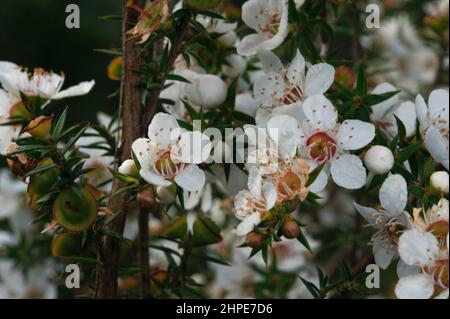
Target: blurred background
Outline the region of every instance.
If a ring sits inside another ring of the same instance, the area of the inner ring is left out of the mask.
[[[100,16],[121,14],[121,0],[19,0],[15,1],[2,1],[2,6],[0,10],[0,61],[10,61],[29,68],[41,67],[58,73],[64,72],[66,76],[65,87],[94,79],[96,84],[91,93],[87,95],[60,102],[70,104],[71,121],[94,120],[96,113],[100,110],[109,114],[114,113],[118,106],[118,98],[106,98],[117,90],[118,82],[113,82],[106,77],[106,68],[113,57],[93,51],[97,49],[113,49],[121,46],[120,40],[121,20],[101,20]],[[67,29],[65,23],[67,15],[66,6],[72,3],[77,4],[80,9],[81,29]]]

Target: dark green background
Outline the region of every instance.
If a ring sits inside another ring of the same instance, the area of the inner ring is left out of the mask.
[[[70,117],[72,121],[87,120],[93,120],[98,110],[112,114],[118,108],[118,98],[106,98],[117,89],[119,84],[108,79],[106,75],[106,68],[113,57],[93,51],[98,48],[112,49],[120,46],[120,36],[121,24],[120,20],[108,21],[98,19],[99,16],[121,14],[121,0],[24,0],[6,1],[2,0],[0,8],[0,60],[10,61],[29,68],[40,67],[57,72],[64,72],[66,76],[65,88],[83,81],[95,79],[96,85],[89,95],[81,97],[67,99],[57,103],[52,110],[57,111],[59,107],[69,106]],[[80,6],[81,29],[67,29],[65,23],[67,15],[65,11],[67,5],[73,3]]]

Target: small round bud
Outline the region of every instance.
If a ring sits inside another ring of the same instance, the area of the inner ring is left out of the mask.
[[[292,239],[296,238],[300,235],[301,229],[300,231],[300,227],[295,221],[291,220],[289,220],[285,222],[282,227],[282,235],[288,239]]]
[[[138,171],[134,161],[130,159],[127,160],[125,160],[120,166],[118,170],[119,172],[119,173],[127,175],[135,175],[139,172]]]
[[[30,122],[26,130],[26,132],[33,136],[33,137],[41,139],[46,139],[50,138],[50,134],[52,122],[52,117],[40,116]]]
[[[156,202],[156,200],[155,195],[153,190],[150,186],[145,188],[145,189],[138,193],[137,197],[137,201],[142,208],[152,209],[155,208]]]
[[[336,81],[340,83],[346,87],[352,90],[356,82],[356,77],[352,69],[348,67],[344,66],[339,66],[341,67],[336,68],[336,72],[335,75]]]
[[[394,165],[395,160],[392,151],[388,148],[380,145],[376,145],[371,147],[366,153],[364,159],[365,164],[370,172],[376,175],[380,175],[385,174],[391,170]]]
[[[265,238],[263,235],[253,232],[251,232],[246,236],[245,243],[248,246],[252,248],[258,248],[262,246],[264,242]]]
[[[219,77],[214,75],[206,74],[202,74],[193,79],[190,79],[192,84],[186,86],[185,94],[188,101],[197,106],[200,106],[206,108],[213,108],[221,106],[225,102],[227,95],[228,91],[227,86],[223,80]]]
[[[430,178],[430,183],[433,189],[443,194],[448,194],[449,192],[449,174],[445,171],[437,171],[432,174]]]
[[[173,184],[171,186],[165,187],[160,186],[156,188],[157,196],[157,201],[162,204],[165,205],[169,205],[173,203],[176,199],[176,186],[177,185]]]

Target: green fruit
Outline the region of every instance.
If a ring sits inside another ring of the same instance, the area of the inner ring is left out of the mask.
[[[204,10],[213,9],[217,7],[220,4],[221,0],[186,0],[185,3],[190,7],[197,10]]]
[[[57,197],[53,205],[53,214],[55,219],[65,229],[72,232],[81,232],[87,229],[95,222],[97,215],[97,203],[95,197],[90,192],[85,189],[74,190],[73,188],[68,188],[61,191]]]
[[[28,186],[28,193],[31,195],[43,195],[47,194],[59,178],[60,172],[59,168],[55,166],[55,167],[49,169],[41,173],[35,174],[30,177],[30,182]],[[37,168],[42,168],[51,166],[55,165],[52,159],[48,158],[44,158],[38,165]]]
[[[223,239],[220,234],[220,229],[209,217],[205,216],[199,216],[194,223],[193,228],[192,242],[194,246],[201,246],[214,244],[219,242]]]
[[[51,246],[51,251],[53,256],[58,257],[70,257],[77,256],[80,254],[82,243],[82,239],[79,234],[67,233],[62,233],[56,235],[53,240]]]

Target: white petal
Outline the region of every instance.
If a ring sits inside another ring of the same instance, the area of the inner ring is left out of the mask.
[[[402,213],[406,207],[408,196],[407,184],[404,178],[398,174],[394,174],[396,175],[391,175],[385,180],[380,189],[379,196],[380,202],[384,209],[393,216],[396,216]]]
[[[262,176],[260,172],[255,165],[250,169],[248,179],[248,187],[250,191],[255,197],[260,198],[262,197]]]
[[[436,299],[449,299],[449,289],[447,288],[435,297],[433,298]]]
[[[332,104],[325,96],[321,95],[318,95],[307,98],[304,102],[303,105],[303,111],[305,115],[307,122],[315,129],[319,129],[325,131],[332,129],[336,126],[337,120],[337,112]]]
[[[411,137],[415,134],[417,118],[415,104],[410,101],[406,101],[408,102],[403,102],[397,109],[394,113],[402,122],[405,127],[406,131],[406,135],[407,137]]]
[[[62,91],[61,91],[54,96],[53,95],[52,99],[61,99],[69,97],[84,95],[89,93],[95,84],[95,80],[93,80],[89,82],[82,82],[75,86],[69,87],[69,88]]]
[[[440,119],[445,120],[448,124],[449,118],[449,91],[441,89],[438,89],[431,92],[428,103],[430,115],[432,119]]]
[[[206,178],[204,172],[196,165],[189,165],[178,174],[175,178],[176,184],[182,188],[187,191],[195,191],[199,190],[204,186]]]
[[[181,135],[179,141],[174,149],[175,152],[181,156],[180,160],[184,163],[194,164],[198,164],[202,163],[206,161],[210,155],[211,151],[211,143],[209,138],[204,134],[198,131],[192,132],[186,132]]]
[[[399,254],[403,261],[409,265],[418,265],[423,266],[432,265],[438,256],[439,252],[439,244],[435,236],[430,233],[424,231],[419,229],[414,229],[404,232],[400,237],[398,247]]]
[[[362,206],[355,202],[353,203],[355,208],[368,223],[375,227],[380,229],[384,227],[384,223],[387,219],[386,217],[382,215],[376,210],[374,208]]]
[[[275,54],[270,51],[263,50],[265,51],[259,51],[258,56],[260,59],[263,66],[263,70],[267,73],[274,72],[280,74],[283,72],[284,67],[281,61]]]
[[[442,164],[449,171],[449,141],[443,137],[437,128],[431,125],[426,132],[425,139],[425,143],[426,147],[430,154],[436,162]]]
[[[364,122],[359,120],[347,120],[342,123],[339,129],[337,137],[338,141],[342,147],[346,150],[357,150],[362,148],[370,143],[374,139],[375,135],[375,127],[373,124]]]
[[[346,154],[339,157],[339,158],[332,162],[331,167],[331,174],[334,181],[337,185],[347,189],[358,189],[365,185],[366,177],[366,171],[361,161],[358,156]]]
[[[257,54],[257,53],[260,49],[260,44],[266,40],[266,38],[258,34],[252,34],[245,36],[237,45],[237,53],[240,55],[245,56],[249,56]]]
[[[164,186],[162,187],[170,186],[172,183],[161,176],[147,169],[141,169],[139,173],[142,178],[148,183],[152,185],[159,186]]]
[[[428,109],[425,101],[421,95],[417,95],[415,102],[416,107],[416,111],[419,122],[422,128],[428,127]]]
[[[324,94],[330,87],[334,83],[335,70],[333,66],[324,63],[320,63],[312,66],[308,69],[305,82],[305,94],[308,98],[314,95]]]
[[[237,226],[236,231],[236,235],[239,236],[244,236],[253,231],[254,227],[258,225],[259,224],[261,220],[260,215],[259,213],[254,213],[247,217]]]
[[[275,105],[279,105],[283,98],[285,90],[285,84],[283,80],[283,76],[278,73],[271,72],[258,78],[255,83],[253,90],[255,98],[259,105],[264,106],[271,107]]]
[[[396,271],[399,278],[402,278],[408,276],[417,274],[421,272],[420,267],[415,266],[411,266],[407,264],[402,260],[400,259],[398,262]]]
[[[376,264],[382,269],[387,269],[391,262],[393,258],[396,254],[395,247],[391,248],[389,248],[390,243],[389,242],[385,242],[379,237],[381,236],[376,236],[374,239],[373,251]]]
[[[151,141],[156,144],[163,148],[177,140],[177,139],[181,133],[178,123],[174,117],[168,114],[159,112],[155,115],[150,124],[148,130],[148,135]]]
[[[275,186],[270,182],[265,182],[262,188],[262,192],[266,202],[266,209],[268,210],[272,209],[275,205],[277,197],[277,192]]]
[[[399,94],[397,94],[392,97],[380,103],[376,104],[372,106],[373,115],[376,120],[381,120],[385,119],[387,115],[392,113],[399,100]],[[390,92],[397,91],[395,87],[389,83],[380,83],[372,92],[372,94],[379,95]]]
[[[317,194],[325,189],[328,183],[329,175],[329,167],[330,166],[326,165],[319,174],[311,185],[309,185],[308,189],[309,191]],[[307,162],[310,167],[310,174],[318,165],[316,162],[312,161],[307,161]]]
[[[267,124],[267,129],[270,137],[278,146],[280,155],[285,159],[291,158],[296,154],[297,148],[300,142],[300,138],[301,134],[300,127],[299,123],[293,117],[286,115],[280,115],[272,118]]]
[[[258,107],[256,101],[253,97],[251,93],[244,93],[242,94],[238,94],[236,97],[235,106],[235,110],[246,114],[250,116],[255,117]]]
[[[395,289],[396,296],[400,299],[429,299],[433,295],[434,291],[434,285],[430,277],[426,275],[422,274],[413,275],[401,278],[398,282]]]
[[[305,89],[304,88],[305,83],[303,83],[305,80],[305,65],[306,65],[304,57],[302,55],[298,49],[295,57],[289,66],[287,72],[286,76],[288,80],[291,87],[299,86],[301,89]]]
[[[137,160],[142,168],[148,169],[152,168],[154,163],[156,159],[157,151],[156,147],[151,143],[149,139],[140,138],[133,142],[132,146],[132,150]]]

